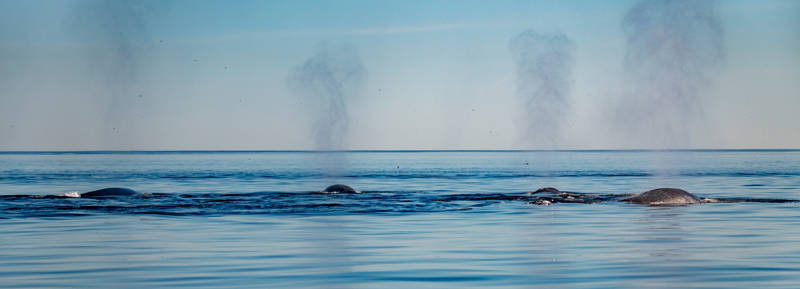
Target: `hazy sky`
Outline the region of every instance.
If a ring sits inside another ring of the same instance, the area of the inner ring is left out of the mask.
[[[636,33],[624,29],[624,19],[636,5],[657,7],[641,15],[681,21],[694,17],[666,1],[147,1],[140,2],[0,0],[0,150],[213,149],[515,149],[538,148],[577,149],[653,148],[800,148],[800,1],[722,1],[705,7],[719,23],[719,58],[705,62],[705,54],[684,55],[707,42],[692,29],[674,30],[646,22]],[[546,69],[526,86],[531,70],[521,70],[542,60],[534,43],[529,58],[514,58],[509,42],[525,31],[565,37],[564,62],[555,66],[563,80],[557,94],[565,104],[552,119],[559,140],[545,144],[532,142],[530,121],[542,122],[542,117],[529,117],[527,98],[551,78]],[[688,115],[665,108],[663,101],[631,101],[653,89],[659,99],[672,99],[674,92],[688,95],[683,104],[697,110]],[[683,58],[676,62],[637,48],[653,44],[675,49],[670,55]],[[649,119],[654,114],[671,120],[658,122]],[[658,68],[678,63],[665,74]],[[658,11],[664,5],[675,11]]]

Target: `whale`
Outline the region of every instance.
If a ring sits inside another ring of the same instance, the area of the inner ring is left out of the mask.
[[[120,188],[115,187],[111,188],[105,188],[80,194],[81,197],[91,198],[104,197],[127,196],[139,195],[140,193],[134,190],[126,188]]]
[[[684,205],[701,203],[705,201],[692,194],[681,189],[673,188],[658,188],[656,189],[650,190],[626,199],[620,200],[622,201],[637,204],[651,205],[655,206],[662,205]]]
[[[357,193],[359,192],[349,186],[341,184],[335,184],[325,188],[322,192],[323,193]]]
[[[611,201],[617,201],[654,206],[684,205],[701,203],[720,202],[720,199],[702,199],[684,190],[675,188],[659,188],[651,190],[638,194],[590,194],[561,191],[555,188],[550,187],[546,187],[527,194],[531,197],[531,204],[542,205],[548,205],[554,203],[595,203]]]
[[[552,187],[544,187],[546,188],[541,188],[533,192],[528,193],[528,195],[536,199],[530,203],[540,205],[549,205],[553,203],[594,203],[606,201],[608,200],[608,196],[593,194],[578,193],[565,191],[561,191]]]

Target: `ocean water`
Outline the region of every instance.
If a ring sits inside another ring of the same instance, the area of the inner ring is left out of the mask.
[[[293,152],[148,152],[0,153],[0,287],[8,288],[533,288],[800,288],[800,202],[763,202],[763,200],[800,200],[800,150],[749,150],[741,151],[567,151]],[[686,206],[646,206],[626,203],[614,198],[592,203],[555,203],[548,206],[532,204],[532,192],[542,186],[589,194],[623,196],[659,187],[678,187],[705,198],[736,198],[744,202],[698,204]],[[129,197],[91,198],[56,197],[71,192],[85,192],[107,187],[128,187],[147,194]],[[313,194],[334,183],[349,184],[362,194]]]

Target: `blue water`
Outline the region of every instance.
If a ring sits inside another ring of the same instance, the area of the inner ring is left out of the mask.
[[[0,288],[177,288],[473,288],[800,288],[800,203],[751,202],[709,203],[687,206],[650,207],[611,200],[591,204],[557,203],[547,206],[530,204],[530,192],[542,186],[589,194],[625,195],[659,187],[679,187],[705,198],[776,199],[800,200],[800,151],[754,151],[708,151],[366,152],[326,153],[304,152],[126,152],[104,153],[0,153]],[[106,187],[128,187],[147,194],[130,197],[88,199],[52,197],[73,191],[84,192]],[[344,183],[360,190],[361,194],[312,194],[333,183]]]

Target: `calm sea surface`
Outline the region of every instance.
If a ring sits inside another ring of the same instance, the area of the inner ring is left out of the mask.
[[[90,153],[0,153],[0,288],[476,288],[800,288],[800,203],[751,202],[698,204],[689,206],[653,207],[611,201],[592,204],[557,203],[547,206],[529,204],[525,193],[544,187],[592,194],[627,194],[659,187],[679,187],[706,198],[800,199],[800,151],[599,151],[531,152],[160,152]],[[71,192],[85,192],[106,187],[128,187],[148,195],[95,199],[52,197]],[[350,184],[362,194],[311,194],[335,183]]]

